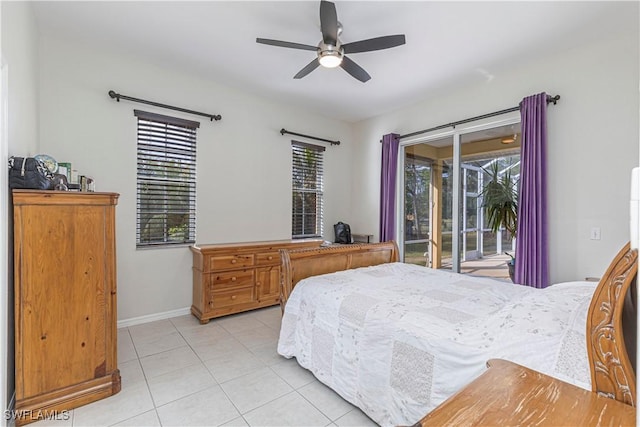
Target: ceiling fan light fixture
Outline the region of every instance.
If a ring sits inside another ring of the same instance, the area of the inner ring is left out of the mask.
[[[339,66],[342,62],[342,57],[336,52],[332,52],[325,54],[321,54],[319,59],[320,65],[326,68],[335,68]]]
[[[318,58],[320,65],[326,68],[334,68],[338,67],[342,63],[343,57],[343,53],[342,49],[338,46],[334,46],[327,44],[321,43],[319,47]]]

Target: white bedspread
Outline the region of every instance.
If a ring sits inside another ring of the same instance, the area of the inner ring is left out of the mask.
[[[440,271],[403,263],[393,263],[345,271],[306,279],[297,284],[286,305],[277,351],[286,358],[295,357],[301,366],[313,372],[316,377],[381,425],[411,425],[444,400],[483,372],[489,358],[504,358],[590,390],[590,375],[586,349],[586,316],[595,285],[586,281],[557,284],[541,290],[488,279]]]

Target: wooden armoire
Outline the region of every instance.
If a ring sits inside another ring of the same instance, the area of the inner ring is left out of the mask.
[[[113,193],[99,193],[25,190],[13,190],[15,318],[15,351],[16,425],[24,424],[107,397],[121,390],[120,374],[117,365],[115,208],[119,194]]]

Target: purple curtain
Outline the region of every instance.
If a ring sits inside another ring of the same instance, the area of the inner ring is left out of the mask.
[[[379,240],[382,242],[395,239],[395,231],[396,227],[395,220],[395,202],[396,182],[397,162],[399,142],[399,134],[391,134],[383,135],[382,142],[381,188],[380,197],[380,219]]]
[[[515,273],[514,282],[520,284],[538,288],[543,288],[549,285],[548,261],[548,228],[546,207],[547,203],[547,170],[546,160],[547,126],[546,121],[547,99],[546,92],[524,98],[520,105],[522,134],[521,153],[521,165],[516,253]]]

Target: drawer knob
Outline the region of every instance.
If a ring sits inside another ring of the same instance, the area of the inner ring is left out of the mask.
[[[231,281],[236,281],[237,279],[234,275],[231,279]]]
[[[272,260],[273,258],[273,256],[268,256],[268,260]]]
[[[232,259],[231,262],[233,264],[237,263],[237,260],[236,259]]]
[[[256,282],[256,286],[259,286],[257,287],[261,286],[261,282]]]
[[[236,295],[232,295],[231,298],[233,300],[235,300],[237,298]]]

